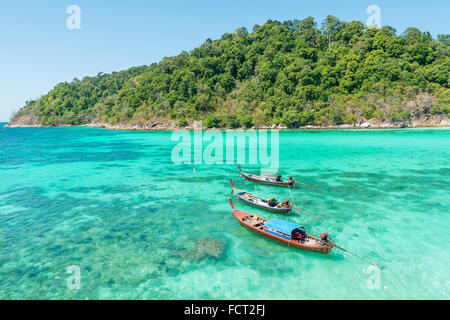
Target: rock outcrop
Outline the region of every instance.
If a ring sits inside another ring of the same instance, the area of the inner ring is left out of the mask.
[[[206,258],[210,258],[219,259],[223,257],[225,250],[225,244],[221,241],[216,239],[210,238],[203,238],[196,241],[193,246],[190,250],[183,250],[175,252],[174,255],[179,256],[184,259],[193,260],[201,260]]]

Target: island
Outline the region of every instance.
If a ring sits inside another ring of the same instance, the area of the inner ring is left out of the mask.
[[[263,25],[255,25],[250,33],[242,27],[215,40],[207,39],[197,48],[146,66],[134,67],[123,71],[97,75],[58,84],[46,94],[36,100],[29,100],[11,119],[7,127],[38,126],[91,126],[115,129],[192,129],[195,121],[202,121],[203,128],[367,128],[449,126],[450,100],[449,80],[450,60],[449,51],[450,35],[439,34],[435,40],[430,34],[411,27],[399,35],[394,28],[387,26],[381,28],[369,27],[358,21],[345,22],[329,15],[320,25],[311,18],[282,22],[270,20]]]

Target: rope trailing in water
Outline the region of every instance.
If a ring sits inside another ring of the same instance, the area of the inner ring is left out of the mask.
[[[299,211],[303,212],[312,216],[316,218],[322,218],[321,216],[317,216],[313,214],[301,209],[294,206],[293,207],[293,208]]]
[[[376,266],[381,269],[384,269],[385,267],[381,265],[376,264],[361,257],[352,252],[348,251],[348,250],[341,247],[335,244],[335,240],[330,237],[329,238],[333,241],[332,243],[333,247],[339,249],[356,257],[372,265]],[[289,187],[290,194],[291,198],[291,203],[294,204],[291,187]],[[319,238],[321,237],[317,235],[317,230],[311,225],[312,228],[315,234],[312,234],[315,236]],[[301,210],[293,206],[293,208],[309,214],[313,216],[315,216],[303,210]],[[305,218],[305,223],[306,221],[309,225],[309,220],[308,222]]]
[[[319,187],[311,186],[309,185],[299,181],[295,180],[292,180],[296,183],[297,183],[307,186],[311,188],[317,188]]]
[[[321,216],[317,216],[313,214],[302,209],[300,209],[296,207],[293,199],[292,190],[290,186],[289,185],[290,197],[292,205],[293,208],[297,210],[308,214],[314,217],[318,218],[322,218]]]

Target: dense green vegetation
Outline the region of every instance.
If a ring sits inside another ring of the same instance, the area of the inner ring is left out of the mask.
[[[408,119],[411,115],[411,101],[424,92],[432,94],[436,101],[430,110],[431,114],[449,113],[449,78],[450,62],[449,49],[450,35],[440,35],[435,40],[427,33],[411,27],[399,36],[392,27],[367,28],[359,21],[343,22],[330,15],[320,26],[310,17],[303,20],[280,22],[270,20],[262,26],[255,25],[251,34],[244,28],[225,34],[218,40],[207,39],[200,47],[148,66],[139,67],[116,73],[98,75],[60,84],[36,101],[31,101],[14,116],[12,122],[27,114],[34,114],[42,125],[79,124],[94,122],[133,124],[147,123],[152,119],[176,121],[182,127],[200,118],[207,127],[250,127],[254,125],[281,124],[290,127],[352,123],[366,119],[394,121]]]

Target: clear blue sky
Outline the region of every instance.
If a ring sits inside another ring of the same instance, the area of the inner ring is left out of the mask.
[[[8,121],[12,110],[17,110],[29,99],[34,99],[47,92],[57,83],[103,72],[118,71],[132,66],[155,63],[165,56],[173,56],[184,50],[190,50],[198,46],[207,38],[216,39],[226,32],[231,32],[244,25],[250,32],[254,24],[262,24],[269,19],[283,20],[300,19],[313,15],[319,23],[328,13],[346,21],[359,20],[365,23],[368,17],[366,10],[369,5],[378,5],[381,9],[381,24],[393,26],[400,33],[410,26],[414,26],[435,36],[440,33],[450,33],[449,22],[450,0],[397,1],[353,0],[342,1],[330,0],[240,0],[134,0],[127,1],[111,0],[27,0],[2,0],[0,6],[0,121]],[[66,10],[69,5],[78,5],[81,10],[81,30],[67,30],[66,25],[67,15]]]

